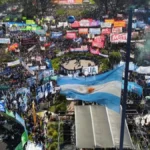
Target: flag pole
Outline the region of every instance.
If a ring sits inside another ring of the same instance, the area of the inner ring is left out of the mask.
[[[131,6],[129,10],[128,29],[127,40],[126,59],[125,73],[124,86],[123,98],[122,111],[121,125],[120,134],[120,150],[123,150],[124,134],[125,121],[126,115],[126,109],[127,93],[128,79],[129,65],[130,57],[131,41],[132,25],[132,17],[133,15],[132,8]]]

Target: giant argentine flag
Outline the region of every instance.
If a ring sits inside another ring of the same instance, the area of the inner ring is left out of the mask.
[[[69,78],[71,77],[62,77],[58,78],[58,85],[60,85],[61,91],[61,93],[65,95],[70,98],[77,100],[81,100],[91,102],[97,102],[98,104],[106,106],[111,109],[117,112],[119,112],[120,104],[121,89],[122,81],[122,75],[124,67],[122,66],[115,69],[100,75],[93,76],[87,77]]]

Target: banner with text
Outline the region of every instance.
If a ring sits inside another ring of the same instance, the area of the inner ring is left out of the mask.
[[[110,37],[110,42],[113,43],[126,43],[127,41],[127,33],[123,33],[119,34],[111,34]]]

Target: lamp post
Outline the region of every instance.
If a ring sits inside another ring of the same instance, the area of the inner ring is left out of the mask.
[[[123,150],[124,133],[125,122],[126,114],[126,107],[127,93],[128,79],[129,65],[130,57],[131,41],[132,25],[132,21],[133,11],[131,6],[129,10],[129,14],[128,29],[127,43],[127,47],[126,60],[125,72],[124,87],[123,100],[122,109],[122,114],[121,123],[120,138],[120,150]]]

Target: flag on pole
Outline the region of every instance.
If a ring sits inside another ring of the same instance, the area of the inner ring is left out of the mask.
[[[87,77],[78,77],[74,78],[66,77],[59,77],[57,81],[57,82],[61,89],[61,93],[65,95],[69,98],[71,98],[77,100],[81,100],[89,102],[95,102],[101,105],[103,105],[117,112],[121,111],[120,110],[120,99],[121,95],[122,75],[124,67],[125,66],[122,66],[115,69],[99,75]]]

